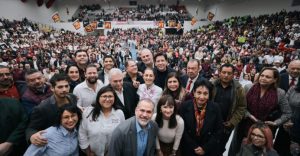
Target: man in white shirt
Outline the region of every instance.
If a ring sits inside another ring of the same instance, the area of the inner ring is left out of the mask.
[[[85,74],[85,80],[74,88],[73,94],[77,96],[78,100],[77,105],[79,108],[83,109],[86,107],[91,106],[91,104],[95,103],[97,92],[104,86],[103,83],[99,80],[98,79],[97,72],[97,68],[95,65],[91,64],[87,66]]]

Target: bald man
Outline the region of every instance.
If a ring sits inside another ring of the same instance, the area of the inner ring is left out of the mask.
[[[142,74],[147,67],[152,68],[154,68],[153,54],[152,53],[150,50],[145,48],[146,49],[143,49],[140,53],[140,57],[142,61],[142,63],[141,61],[138,65],[138,71],[142,72]]]

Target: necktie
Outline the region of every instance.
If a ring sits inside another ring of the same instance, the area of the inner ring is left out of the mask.
[[[190,80],[188,85],[186,89],[188,93],[189,91],[190,93],[190,88],[193,81],[191,80]]]
[[[295,83],[296,79],[294,78],[293,77],[289,85],[291,87],[295,85]]]

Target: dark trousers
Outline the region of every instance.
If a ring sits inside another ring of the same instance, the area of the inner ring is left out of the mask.
[[[225,148],[230,136],[233,129],[228,129],[224,128],[224,130],[222,136],[220,140],[219,149],[219,154],[217,155],[223,155],[224,151],[225,153],[226,148]]]
[[[280,126],[279,131],[278,129],[278,133],[276,137],[274,145],[274,149],[277,151],[280,156],[291,156],[290,151],[290,137],[288,132],[284,130],[283,126]]]

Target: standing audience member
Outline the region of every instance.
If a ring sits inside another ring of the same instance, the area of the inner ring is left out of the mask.
[[[108,74],[109,76],[109,72],[113,67],[114,69],[115,63],[115,58],[114,60],[113,56],[109,55],[105,55],[107,56],[104,56],[103,61],[103,66],[104,66],[103,70],[99,73],[98,78],[102,81],[104,85],[108,85],[109,83]]]
[[[155,71],[155,79],[154,83],[161,88],[164,89],[165,86],[164,85],[166,81],[167,75],[171,72],[176,72],[175,70],[169,67],[168,66],[168,62],[167,55],[163,53],[157,53],[154,58],[155,64],[154,73]]]
[[[155,76],[153,69],[149,68],[146,68],[144,72],[143,77],[145,83],[144,84],[140,84],[138,88],[137,93],[139,95],[140,99],[149,99],[155,104],[155,108],[163,92],[161,88],[154,84]]]
[[[56,121],[55,120],[54,125],[46,129],[42,135],[42,137],[48,141],[47,145],[43,146],[39,146],[32,144],[29,147],[24,155],[25,156],[39,156],[43,155],[64,156],[77,156],[79,155],[78,144],[78,138],[77,140],[78,133],[77,131],[80,123],[81,117],[81,111],[76,105],[68,104],[59,108]]]
[[[85,80],[85,71],[87,67],[89,61],[88,59],[88,55],[86,51],[82,50],[77,50],[75,53],[75,63],[77,66],[79,70],[80,80],[83,81]]]
[[[85,80],[74,88],[73,94],[77,96],[78,100],[77,105],[79,108],[83,110],[86,107],[90,106],[94,103],[95,103],[96,96],[98,91],[104,86],[102,82],[99,79],[98,81],[97,68],[95,65],[91,64],[87,66],[85,72]]]
[[[286,128],[290,133],[290,139],[291,143],[290,147],[290,151],[293,156],[295,155],[299,155],[300,153],[300,97],[300,81],[298,81],[296,86],[291,87],[286,94],[286,96],[292,111],[291,122],[284,125]],[[288,138],[283,138],[286,139]]]
[[[53,90],[53,95],[46,99],[42,101],[39,105],[34,108],[31,114],[30,119],[28,126],[26,130],[26,140],[31,142],[31,144],[38,146],[43,146],[47,144],[48,143],[47,139],[43,138],[42,135],[45,131],[44,130],[54,125],[56,119],[58,115],[58,109],[63,106],[67,104],[69,104],[76,105],[77,101],[77,99],[75,95],[69,93],[69,77],[63,74],[56,74],[50,79],[51,87],[52,92]]]
[[[179,155],[180,155],[180,151],[179,149],[180,143],[184,129],[184,122],[182,118],[178,115],[176,113],[176,105],[175,101],[172,96],[168,95],[166,95],[161,97],[158,103],[157,108],[157,113],[153,115],[152,120],[156,122],[157,123],[159,128],[158,132],[158,136],[156,140],[156,146],[157,154],[158,156],[162,156],[167,155],[167,156],[174,155],[172,156]]]
[[[150,68],[154,69],[152,68],[154,68],[153,55],[149,49],[143,49],[143,51],[142,49],[140,53],[140,57],[142,61],[142,63],[141,61],[138,65],[138,71],[142,72],[142,74],[147,67]]]
[[[140,84],[143,84],[144,82],[143,78],[138,71],[137,65],[135,61],[130,59],[125,63],[126,70],[126,74],[123,80],[123,81],[127,82],[132,83],[135,88],[138,88]]]
[[[219,78],[219,79],[213,82],[214,86],[215,86],[213,96],[213,100],[218,104],[220,109],[221,109],[224,128],[222,140],[221,138],[220,143],[219,149],[220,148],[218,155],[222,155],[225,150],[225,147],[228,140],[232,131],[242,119],[246,111],[246,100],[244,90],[239,82],[235,80],[233,80],[234,74],[234,66],[230,64],[223,64],[220,69]]]
[[[289,63],[288,68],[286,73],[282,73],[280,76],[280,82],[279,87],[287,92],[288,92],[289,89],[294,86],[299,82],[300,70],[300,60],[294,60]],[[275,150],[281,155],[289,156],[290,150],[290,138],[289,133],[282,127],[284,126],[280,126],[278,131],[274,145]]]
[[[0,95],[0,151],[0,155],[7,156],[11,156],[22,155],[26,148],[25,135],[24,135],[28,119],[27,114],[17,98],[5,95]],[[0,91],[7,91],[10,86],[14,83],[8,78],[12,75],[11,74],[8,69],[8,67],[0,65]]]
[[[95,155],[99,156],[103,156],[107,155],[108,148],[113,130],[121,123],[125,121],[125,117],[121,109],[116,109],[116,105],[115,102],[116,96],[113,89],[109,86],[104,86],[106,87],[101,88],[97,94],[95,104],[92,105],[92,107],[88,107],[84,110],[83,115],[83,119],[80,125],[79,132],[79,142],[81,149],[83,149],[87,155],[87,156],[91,156]]]
[[[163,95],[171,95],[174,99],[176,103],[177,110],[176,111],[180,109],[181,105],[184,101],[186,96],[186,92],[184,88],[182,87],[180,79],[178,74],[174,72],[170,72],[172,73],[169,73],[166,79],[165,86],[166,86],[163,92]]]
[[[154,103],[150,100],[145,99],[140,101],[139,102],[135,110],[135,116],[128,119],[115,128],[112,135],[111,142],[110,142],[108,155],[111,156],[155,156],[155,139],[157,136],[158,128],[155,122],[151,120],[154,110]]]
[[[22,103],[28,115],[30,115],[34,107],[38,106],[41,102],[41,101],[46,99],[52,95],[52,91],[50,86],[45,82],[45,78],[41,72],[37,70],[33,69],[25,73],[25,77],[27,86],[27,88],[23,94],[21,100]]]
[[[5,97],[14,98],[18,100],[20,99],[20,95],[19,94],[18,89],[14,84],[14,83],[11,71],[10,71],[9,67],[1,65],[0,66],[0,86],[0,97]]]
[[[182,77],[182,85],[186,90],[189,94],[192,91],[194,84],[197,80],[201,80],[205,79],[200,73],[202,68],[199,61],[194,59],[191,59],[187,64],[187,74],[183,76]]]
[[[265,124],[261,123],[254,123],[250,128],[248,132],[248,134],[244,144],[242,146],[240,152],[236,155],[239,156],[279,156],[277,152],[273,149],[273,137],[271,129]]]
[[[70,93],[73,93],[74,88],[83,81],[80,80],[79,70],[77,66],[75,65],[71,65],[66,68],[66,72],[65,73],[69,76],[70,80]]]
[[[134,116],[134,111],[139,100],[139,97],[137,93],[136,94],[136,90],[131,83],[123,82],[123,74],[121,70],[117,68],[114,68],[110,70],[109,75],[110,86],[112,87],[117,96],[116,99],[116,108],[121,109],[123,112],[125,116],[125,119],[127,119],[133,116]]]
[[[182,138],[182,155],[193,156],[201,155],[210,156],[215,156],[222,155],[217,149],[220,145],[220,140],[222,136],[223,127],[222,120],[222,115],[220,110],[217,105],[212,100],[212,95],[213,85],[209,81],[205,80],[196,81],[192,91],[194,95],[193,99],[187,101],[183,103],[180,109],[180,114],[184,121],[184,132]]]
[[[244,118],[235,131],[234,137],[231,145],[230,149],[233,153],[237,153],[239,151],[241,143],[243,138],[247,136],[248,131],[251,125],[259,121],[262,121],[269,125],[272,130],[274,135],[277,127],[289,120],[291,114],[291,110],[286,99],[284,90],[278,88],[279,76],[279,72],[274,68],[268,67],[263,68],[258,77],[258,83],[255,83],[253,86],[249,85],[245,87],[246,93],[247,93],[246,97],[247,101],[247,111]]]

